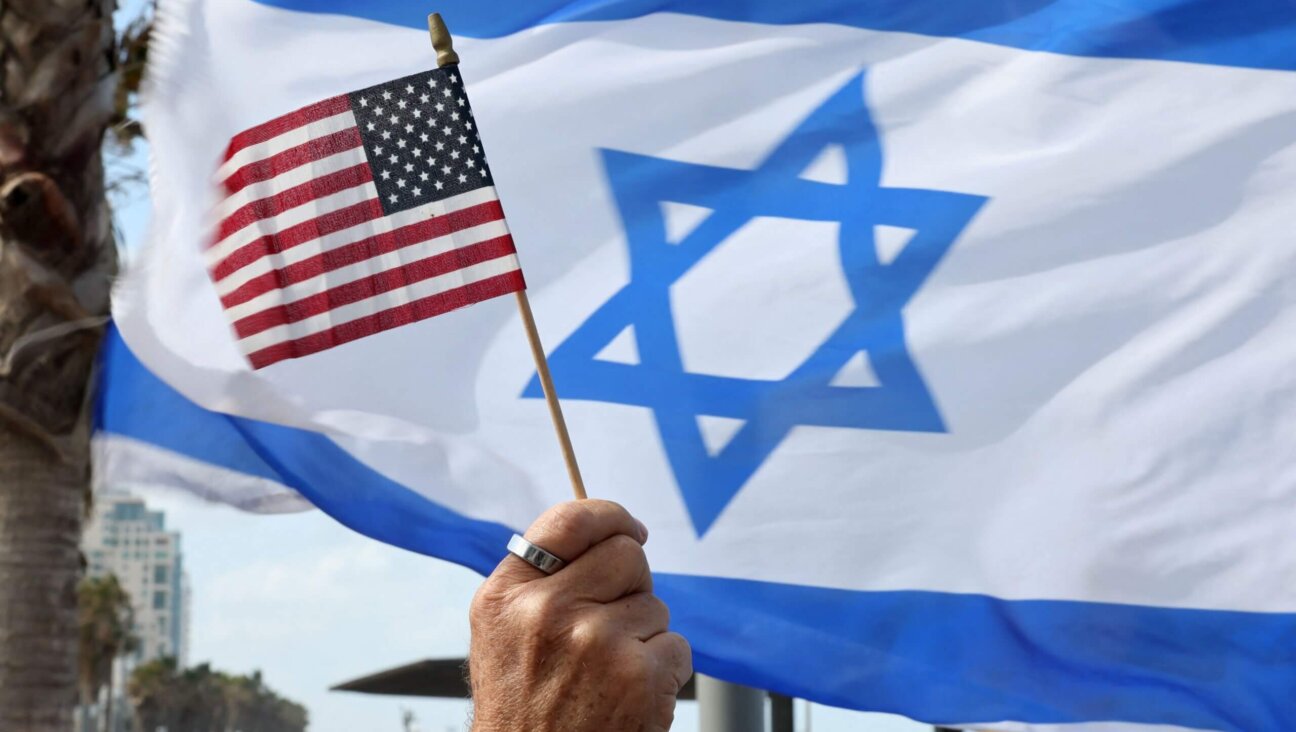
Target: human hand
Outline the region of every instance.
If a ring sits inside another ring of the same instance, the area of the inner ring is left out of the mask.
[[[472,639],[469,659],[474,705],[473,732],[665,732],[672,725],[677,693],[692,674],[691,649],[682,635],[668,631],[669,610],[652,592],[652,578],[642,546],[648,531],[621,506],[607,501],[585,500],[559,504],[542,515],[527,531],[524,538],[568,562],[550,577],[513,555],[506,557],[474,596],[470,613]]]

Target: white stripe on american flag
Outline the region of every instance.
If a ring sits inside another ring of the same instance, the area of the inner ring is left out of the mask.
[[[209,266],[214,268],[236,251],[264,237],[276,235],[293,226],[317,219],[326,214],[359,203],[377,200],[377,189],[371,182],[314,200],[288,210],[274,217],[259,220],[235,232],[209,249],[205,254]]]
[[[288,304],[351,282],[422,259],[509,235],[509,230],[504,220],[498,220],[459,231],[392,252],[322,273],[312,278],[266,292],[242,303],[228,307],[226,311],[231,320],[238,320],[271,307]]]
[[[268,140],[239,150],[219,167],[215,177],[218,182],[223,182],[240,169],[249,164],[272,156],[329,134],[356,127],[357,122],[353,112],[345,111],[336,115],[295,128]]]
[[[467,267],[327,311],[290,324],[277,326],[242,339],[239,343],[244,352],[250,354],[280,342],[301,338],[355,320],[401,306],[422,298],[446,292],[474,283],[519,270],[520,266],[515,255],[511,254],[503,257]]]
[[[429,219],[441,213],[439,204],[434,203],[405,211],[335,232],[255,261],[217,281],[217,291],[222,297],[229,294],[250,280],[272,271],[292,265],[371,236],[388,233],[398,228]]]
[[[365,152],[361,146],[299,166],[267,180],[250,184],[219,203],[213,211],[214,224],[217,224],[246,205],[255,201],[308,182],[316,178],[343,170],[366,162]]]
[[[222,297],[229,294],[250,280],[274,270],[289,266],[368,237],[388,233],[395,229],[437,216],[441,216],[482,204],[497,200],[495,188],[485,187],[464,194],[370,221],[333,233],[325,235],[257,260],[217,280],[217,291]],[[215,262],[209,259],[209,263],[214,267]]]

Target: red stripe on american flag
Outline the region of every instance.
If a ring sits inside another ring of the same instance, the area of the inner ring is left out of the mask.
[[[261,237],[234,251],[212,269],[212,277],[218,281],[241,268],[263,257],[268,256],[360,224],[380,218],[385,214],[376,198],[327,213],[317,218],[289,227],[278,233]]]
[[[270,157],[247,164],[231,175],[223,182],[227,195],[237,193],[249,185],[269,180],[281,174],[302,166],[361,146],[362,140],[359,130],[353,127],[308,142]]]
[[[278,343],[249,354],[249,360],[255,370],[283,360],[305,356],[370,335],[432,317],[481,301],[525,289],[525,282],[521,272],[517,270],[438,294],[352,321],[297,339]]]
[[[220,299],[225,308],[238,305],[271,290],[286,287],[352,264],[476,226],[504,219],[503,212],[498,200],[484,203],[361,240],[266,273],[250,280]]]
[[[271,307],[243,318],[234,323],[234,329],[239,338],[246,338],[273,327],[293,323],[353,303],[477,264],[516,253],[512,237],[507,235],[454,250],[379,272],[370,276],[343,284],[294,302]]]
[[[292,130],[297,129],[306,125],[350,110],[350,102],[348,97],[344,95],[325,100],[284,115],[263,124],[240,133],[231,140],[224,158],[226,162],[241,150],[267,141]]]
[[[217,234],[217,240],[221,241],[254,222],[277,216],[289,210],[313,201],[373,181],[372,170],[367,162],[362,162],[349,168],[318,177],[274,195],[249,202],[223,220]]]

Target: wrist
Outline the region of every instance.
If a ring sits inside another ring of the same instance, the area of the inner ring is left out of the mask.
[[[480,704],[481,697],[474,695],[470,728],[470,732],[512,732],[516,731],[521,732],[521,728],[507,719],[502,718],[497,714],[492,712],[492,704]]]

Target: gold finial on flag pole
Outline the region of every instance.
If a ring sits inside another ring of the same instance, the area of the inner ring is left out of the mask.
[[[515,291],[518,306],[550,414],[558,438],[576,499],[586,499],[587,495],[566,424],[548,366],[546,357],[525,289]],[[459,64],[459,58],[453,47],[453,40],[440,13],[433,13],[427,18],[433,46],[437,53],[437,67]]]
[[[437,62],[439,68],[448,65],[457,65],[460,60],[453,47],[453,40],[442,17],[439,13],[431,13],[428,19],[429,29],[433,46],[437,54]]]

